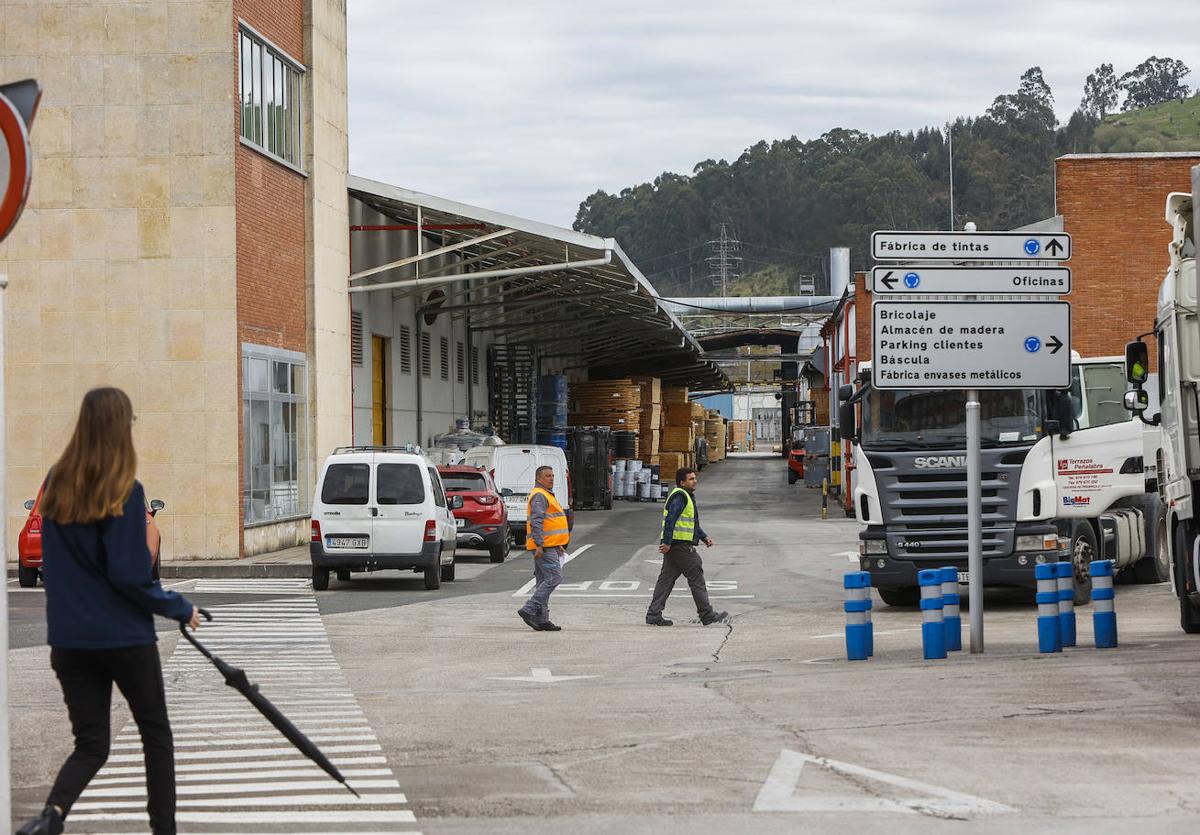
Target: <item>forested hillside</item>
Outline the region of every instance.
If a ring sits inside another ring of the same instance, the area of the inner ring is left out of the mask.
[[[740,279],[728,288],[729,294],[796,293],[802,276],[815,277],[818,294],[827,286],[828,247],[850,246],[854,270],[866,268],[869,236],[874,229],[944,229],[950,226],[950,132],[952,140],[954,228],[973,220],[981,230],[1004,230],[1041,220],[1053,214],[1053,160],[1058,154],[1095,151],[1200,150],[1200,96],[1188,98],[1191,89],[1182,83],[1190,70],[1179,60],[1152,58],[1118,78],[1108,63],[1089,76],[1080,105],[1065,125],[1056,121],[1053,95],[1038,66],[1025,71],[1015,92],[998,96],[983,115],[957,118],[951,125],[873,136],[853,129],[833,128],[817,139],[761,141],[733,161],[705,159],[688,174],[667,173],[614,195],[599,190],[580,204],[575,229],[616,238],[664,296],[714,294],[709,257],[722,222],[740,242]]]

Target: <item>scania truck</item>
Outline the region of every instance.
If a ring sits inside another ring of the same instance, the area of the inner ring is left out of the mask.
[[[1069,390],[1012,389],[980,390],[983,585],[1035,588],[1035,565],[1069,558],[1074,564],[1076,603],[1086,602],[1090,595],[1089,561],[1110,557],[1125,574],[1141,582],[1163,582],[1170,566],[1156,548],[1157,496],[1147,492],[1146,450],[1153,447],[1158,433],[1148,430],[1123,407],[1126,381],[1123,357],[1074,358]],[[952,565],[958,568],[960,582],[967,582],[967,500],[964,390],[880,390],[871,385],[871,365],[863,363],[857,387],[848,384],[839,391],[841,427],[854,443],[856,482],[853,491],[855,513],[862,526],[859,535],[860,564],[886,604],[915,605],[919,598],[917,574],[920,569]]]
[[[1160,540],[1167,561],[1173,570],[1173,587],[1179,602],[1181,628],[1188,633],[1200,633],[1200,560],[1197,555],[1199,528],[1196,498],[1200,491],[1200,324],[1197,318],[1198,297],[1196,255],[1199,245],[1196,209],[1200,202],[1200,165],[1192,170],[1193,194],[1171,193],[1166,200],[1166,222],[1173,228],[1169,267],[1159,289],[1153,335],[1159,348],[1158,397],[1146,389],[1150,369],[1148,344],[1140,338],[1126,346],[1126,375],[1133,388],[1124,396],[1127,409],[1161,432],[1161,450],[1158,457],[1157,495],[1164,509]],[[1157,401],[1157,414],[1147,417],[1152,401]]]

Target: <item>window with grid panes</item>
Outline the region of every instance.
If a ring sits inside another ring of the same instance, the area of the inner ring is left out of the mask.
[[[248,27],[241,25],[238,35],[240,118],[240,133],[243,141],[299,170],[302,166],[302,99],[304,68]]]
[[[243,500],[244,521],[247,525],[297,517],[308,512],[308,487],[301,462],[305,453],[306,399],[305,391],[307,364],[305,354],[256,345],[242,344],[243,382],[244,469]]]

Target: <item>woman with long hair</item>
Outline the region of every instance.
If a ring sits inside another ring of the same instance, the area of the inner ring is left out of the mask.
[[[85,394],[72,438],[47,477],[41,501],[43,565],[51,665],[61,685],[75,740],[74,750],[60,770],[41,815],[23,825],[17,835],[57,835],[76,800],[109,757],[112,684],[116,684],[127,701],[142,738],[151,830],[156,835],[174,835],[176,798],[173,743],[153,620],[154,613],[199,628],[199,611],[181,595],[164,590],[152,573],[152,560],[147,544],[144,489],[135,479],[136,459],[132,437],[133,413],[129,397],[118,388],[96,388]]]

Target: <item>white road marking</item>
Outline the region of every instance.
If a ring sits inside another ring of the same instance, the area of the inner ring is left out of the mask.
[[[595,598],[600,599],[623,598],[650,598],[654,595],[650,592],[640,593],[561,593],[556,592],[553,597],[554,600],[571,597],[576,598]],[[724,599],[754,599],[756,595],[709,595],[709,600]]]
[[[311,591],[311,580],[306,578],[266,578],[260,579],[238,578],[220,578],[208,579],[203,578],[196,580],[195,593],[273,594],[296,594]]]
[[[846,551],[842,552],[837,552],[831,555],[833,557],[839,557],[843,556],[846,557],[848,563],[858,565],[860,558],[859,552],[855,551]]]
[[[581,554],[593,546],[593,544],[586,544],[577,549],[575,552],[570,552],[565,555],[563,562],[564,566]],[[516,592],[511,596],[518,597],[528,595],[536,585],[536,579],[531,579]]]
[[[753,807],[754,812],[843,812],[928,813],[965,818],[1015,811],[1010,807],[993,801],[876,770],[783,749],[758,794]],[[795,794],[807,763],[836,774],[878,782],[921,795],[893,800],[864,794]]]
[[[548,668],[531,668],[531,674],[527,676],[501,677],[494,676],[486,677],[490,680],[517,681],[551,684],[573,680],[595,678],[600,676],[593,675],[571,676],[554,676]]]
[[[243,668],[252,682],[328,755],[362,796],[359,800],[292,747],[241,695],[225,686],[219,673],[183,640],[163,668],[170,715],[177,720],[175,740],[179,795],[177,819],[189,832],[225,832],[229,827],[280,824],[311,832],[328,832],[334,822],[343,831],[359,823],[364,828],[415,820],[404,795],[333,653],[311,591],[295,582],[236,581],[240,591],[292,595],[257,603],[214,607],[215,621],[197,637],[228,663]],[[146,824],[144,768],[140,737],[131,722],[118,733],[111,758],[73,809],[71,823],[95,832],[101,822]],[[208,590],[230,591],[231,582],[210,584]]]

